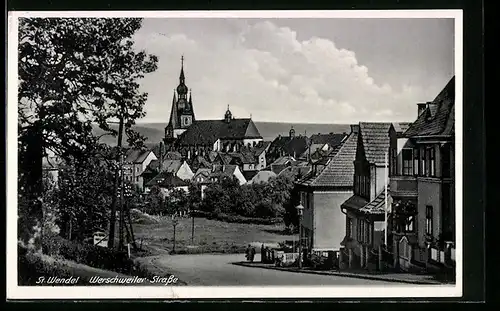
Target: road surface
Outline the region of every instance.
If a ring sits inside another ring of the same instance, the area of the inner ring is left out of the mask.
[[[243,254],[201,254],[199,255],[162,255],[150,258],[150,262],[159,268],[163,268],[188,284],[192,286],[247,286],[268,285],[275,286],[312,285],[316,286],[325,285],[360,285],[381,286],[394,285],[394,283],[381,281],[336,276],[318,275],[282,271],[234,265],[233,262],[240,262],[245,259]],[[260,262],[260,254],[257,254],[255,260]],[[411,284],[397,284],[411,286]]]

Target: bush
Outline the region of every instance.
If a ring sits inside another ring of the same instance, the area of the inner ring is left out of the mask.
[[[44,239],[42,243],[44,252],[49,255],[62,257],[65,259],[102,269],[110,270],[121,273],[128,273],[132,271],[133,263],[128,257],[127,252],[121,252],[111,249],[88,244],[83,244],[76,242],[67,240],[58,236],[48,239]]]
[[[271,225],[279,223],[283,222],[281,218],[262,218],[246,217],[238,215],[227,214],[223,213],[217,213],[219,214],[212,213],[206,218],[232,223],[258,224],[263,225]]]
[[[68,278],[74,275],[72,273],[69,269],[63,267],[56,264],[49,264],[43,261],[41,257],[31,253],[24,247],[18,246],[18,285],[22,286],[33,285],[39,285],[35,283],[39,277],[46,277],[55,276],[63,278]]]

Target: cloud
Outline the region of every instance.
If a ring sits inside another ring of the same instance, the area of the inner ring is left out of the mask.
[[[180,54],[185,56],[186,84],[192,89],[195,113],[199,119],[222,118],[228,104],[235,117],[248,117],[251,113],[255,120],[322,123],[343,123],[363,121],[390,121],[413,120],[416,116],[416,102],[431,100],[425,90],[413,85],[395,87],[371,78],[368,67],[358,63],[355,52],[338,47],[330,40],[314,37],[299,42],[295,30],[284,27],[278,27],[270,21],[260,21],[252,23],[242,23],[238,21],[225,33],[211,33],[206,29],[200,38],[190,37],[182,33],[169,33],[162,31],[139,32],[136,37],[136,46],[159,56],[159,69],[145,78],[141,87],[150,95],[145,108],[147,114],[145,121],[167,122],[170,113],[173,90],[177,85],[180,66]]]

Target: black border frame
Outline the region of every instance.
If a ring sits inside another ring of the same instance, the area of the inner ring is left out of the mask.
[[[89,0],[85,1],[67,0],[7,0],[6,10],[11,11],[108,10],[231,10],[235,9],[240,10],[291,10],[308,9],[335,10],[358,9],[369,10],[398,9],[463,9],[463,36],[464,40],[463,65],[464,98],[463,115],[463,139],[464,143],[463,166],[463,235],[464,247],[463,294],[462,298],[428,298],[424,301],[448,302],[457,301],[480,302],[485,301],[485,210],[486,204],[485,134],[484,65],[484,36],[483,13],[484,5],[482,1],[466,0],[382,0],[378,1],[364,0],[337,1],[333,4],[320,1],[241,1],[230,3],[214,1],[170,1],[166,4],[159,1],[151,1],[143,0],[139,2],[107,0],[103,1]],[[181,301],[218,302],[238,302],[242,301],[263,302],[295,302],[295,299],[208,299],[190,300],[184,299]],[[297,301],[318,302],[345,302],[349,301],[376,302],[384,299],[359,299],[301,299]],[[101,306],[107,309],[111,305],[98,300],[87,300],[92,303],[92,307]],[[394,302],[416,302],[425,300],[418,298],[408,298],[404,299],[390,299]],[[27,301],[19,301],[13,305],[32,305]],[[133,300],[128,306],[136,306],[137,300]],[[153,302],[156,300],[141,300],[141,303]],[[51,304],[49,308],[54,309],[55,305]],[[165,302],[175,302],[175,300],[162,301]],[[7,43],[7,26],[5,32]],[[122,300],[108,300],[117,302]]]

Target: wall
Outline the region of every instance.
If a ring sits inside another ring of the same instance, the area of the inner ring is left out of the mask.
[[[313,229],[313,223],[314,211],[312,207],[314,203],[313,200],[313,193],[309,192],[302,191],[300,195],[301,201],[301,203],[304,208],[303,213],[302,226],[311,230]]]
[[[418,232],[418,239],[420,247],[425,247],[426,214],[426,206],[430,204],[433,208],[433,236],[437,239],[441,230],[440,226],[441,194],[441,184],[439,180],[430,178],[418,178],[418,226],[417,224]]]
[[[266,160],[266,153],[264,150],[258,157],[258,164],[256,166],[256,170],[260,170],[264,169],[267,165]]]
[[[140,170],[139,175],[145,170],[152,160],[158,160],[158,159],[153,152],[150,152],[149,154],[143,162],[141,168],[141,172]]]
[[[261,141],[264,139],[260,138],[257,138],[255,139],[245,139],[244,138],[243,143],[245,146],[249,146],[253,147],[255,142],[255,146],[256,145]]]
[[[180,135],[186,131],[186,129],[174,129],[174,138],[176,138]]]
[[[194,174],[187,163],[185,160],[177,172],[176,176],[184,180],[191,180],[194,175]]]
[[[385,167],[376,167],[376,193],[374,198],[379,194],[385,189],[386,177],[387,175],[387,182],[389,182],[388,174],[389,170],[387,169],[386,171]]]
[[[213,147],[213,151],[220,151],[221,145],[220,139],[219,139],[214,143]]]
[[[239,180],[240,185],[242,185],[246,183],[247,182],[245,178],[239,168],[240,167],[236,167],[235,171],[233,175]]]
[[[346,222],[345,215],[341,212],[340,205],[353,195],[353,191],[315,191],[313,200],[314,204],[313,221],[313,230],[314,234],[313,243],[313,249],[320,250],[338,250],[341,246],[340,244],[345,235],[346,229]]]

